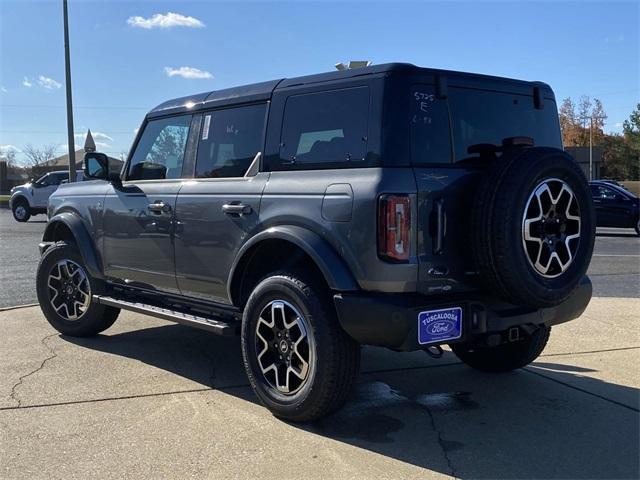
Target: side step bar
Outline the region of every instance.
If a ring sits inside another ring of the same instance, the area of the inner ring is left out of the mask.
[[[236,336],[238,333],[238,327],[226,322],[205,317],[182,312],[148,304],[140,303],[107,296],[94,295],[93,298],[100,304],[106,305],[147,315],[206,330],[219,335],[228,336]]]

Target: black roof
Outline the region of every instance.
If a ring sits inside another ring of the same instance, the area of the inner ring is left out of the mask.
[[[172,99],[157,106],[148,113],[149,117],[189,111],[196,111],[204,108],[221,106],[239,103],[248,103],[263,100],[268,100],[276,89],[282,89],[311,84],[341,80],[354,77],[399,73],[409,75],[432,76],[446,76],[449,84],[470,87],[497,88],[504,89],[506,85],[518,91],[524,89],[529,93],[533,85],[543,88],[545,97],[554,99],[553,92],[549,86],[541,82],[531,82],[487,75],[426,68],[419,67],[408,63],[389,63],[359,68],[328,72],[285,79],[280,79],[203,93]]]

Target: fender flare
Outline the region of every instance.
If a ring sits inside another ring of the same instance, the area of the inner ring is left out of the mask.
[[[71,233],[78,248],[80,254],[89,273],[93,278],[100,279],[104,278],[100,262],[95,245],[80,216],[71,212],[63,212],[52,217],[49,221],[43,235],[43,242],[46,246],[40,250],[44,253],[45,249],[55,242],[54,233],[59,224],[63,224]]]
[[[12,209],[16,201],[20,199],[24,199],[26,202],[29,208],[32,208],[31,204],[28,198],[25,194],[25,193],[21,191],[22,192],[17,192],[10,196],[9,201],[9,208]]]
[[[263,230],[249,239],[239,250],[230,270],[227,283],[227,290],[228,298],[232,300],[232,286],[237,274],[238,266],[242,264],[247,254],[253,247],[266,240],[282,240],[287,241],[295,245],[305,252],[314,262],[318,267],[330,288],[339,291],[356,291],[361,289],[345,262],[329,244],[317,234],[303,227],[291,225],[280,225]]]

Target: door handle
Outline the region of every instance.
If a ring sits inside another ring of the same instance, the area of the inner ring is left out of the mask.
[[[443,251],[444,239],[446,232],[446,214],[444,210],[444,203],[443,199],[439,199],[434,202],[435,204],[435,213],[436,219],[435,237],[433,247],[433,254],[442,254]]]
[[[148,209],[153,212],[156,213],[169,213],[171,210],[171,206],[161,201],[157,201],[148,205]]]
[[[230,215],[244,215],[249,214],[253,211],[250,205],[242,204],[223,204],[222,209],[223,213]]]

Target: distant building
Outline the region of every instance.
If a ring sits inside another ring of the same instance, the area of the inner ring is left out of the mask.
[[[581,167],[588,180],[590,178],[589,171],[589,152],[590,148],[588,147],[565,147],[565,151],[571,155]],[[601,169],[603,153],[603,148],[600,146],[593,146],[592,169],[592,179],[599,179],[601,176]]]
[[[69,161],[69,154],[64,154],[32,168],[34,176],[40,176],[48,172],[56,170],[64,170],[68,169]],[[120,172],[124,163],[123,161],[109,156],[109,167],[111,172]],[[81,170],[83,167],[83,161],[85,152],[84,148],[75,151],[76,170]]]

